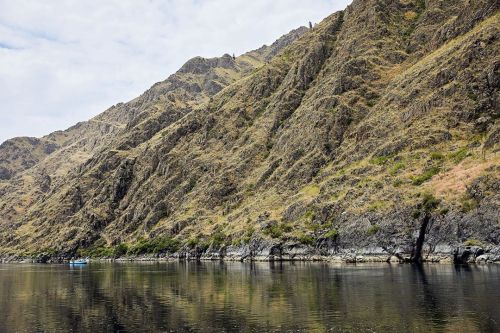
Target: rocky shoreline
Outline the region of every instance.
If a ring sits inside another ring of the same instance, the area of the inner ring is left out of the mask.
[[[216,249],[210,248],[203,250],[198,248],[190,249],[185,248],[178,252],[172,253],[147,254],[131,256],[107,257],[91,258],[91,261],[140,262],[153,261],[170,261],[174,260],[185,261],[239,261],[243,262],[254,261],[262,262],[283,261],[318,261],[340,263],[411,263],[411,253],[398,251],[391,253],[379,247],[364,248],[320,249],[300,244],[261,244],[260,248],[248,246],[229,246]],[[431,263],[454,264],[477,264],[500,263],[500,247],[486,247],[461,245],[454,248],[448,245],[440,245],[431,253],[427,253],[422,257],[422,262]],[[42,253],[36,256],[0,255],[0,263],[61,263],[68,262],[73,256]]]

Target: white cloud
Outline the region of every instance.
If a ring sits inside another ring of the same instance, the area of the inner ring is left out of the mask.
[[[344,8],[351,0],[140,0],[46,0],[0,0],[0,142],[13,136],[40,136],[58,129],[64,129],[79,121],[86,120],[118,102],[127,101],[137,96],[156,82],[163,80],[193,56],[215,57],[229,52],[239,54],[272,42],[281,35],[310,21],[317,22],[333,12]]]

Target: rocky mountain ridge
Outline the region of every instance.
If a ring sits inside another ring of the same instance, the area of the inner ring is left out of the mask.
[[[248,259],[274,259],[339,258],[343,260],[500,260],[499,184],[498,169],[499,7],[497,1],[435,0],[356,0],[344,11],[333,14],[311,30],[301,29],[265,48],[250,52],[235,59],[228,55],[218,59],[194,58],[166,81],[157,84],[139,98],[95,118],[119,124],[120,129],[78,162],[45,184],[33,176],[56,151],[22,173],[0,184],[1,250],[7,258],[39,255],[63,258],[77,254],[113,257],[154,253],[159,256]]]

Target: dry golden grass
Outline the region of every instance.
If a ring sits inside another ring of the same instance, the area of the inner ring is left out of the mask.
[[[467,160],[457,165],[450,170],[441,174],[435,176],[429,184],[429,187],[437,197],[441,197],[450,200],[461,197],[473,180],[482,175],[490,166],[500,165],[500,158],[495,155],[492,159],[486,160]]]
[[[411,21],[415,20],[418,16],[418,14],[416,12],[412,11],[408,11],[406,12],[405,12],[404,16],[405,20],[410,21]]]

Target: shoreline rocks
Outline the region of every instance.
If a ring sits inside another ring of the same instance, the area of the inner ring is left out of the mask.
[[[319,251],[313,247],[300,244],[261,244],[257,248],[253,248],[248,245],[239,247],[231,246],[216,249],[210,248],[205,251],[185,248],[178,252],[174,253],[147,254],[135,256],[122,256],[115,258],[108,257],[92,258],[91,261],[128,262],[161,261],[209,261],[246,262],[253,261],[258,262],[293,261],[312,262],[316,261],[342,263],[411,263],[411,253],[391,254],[381,248],[357,248],[331,249],[327,251]],[[479,264],[500,263],[500,247],[486,248],[475,246],[460,245],[454,248],[449,246],[440,248],[451,250],[445,252],[437,251],[424,254],[422,262],[427,263],[458,264]],[[69,261],[70,257],[41,253],[35,257],[29,257],[10,255],[0,256],[0,263],[64,263]]]

